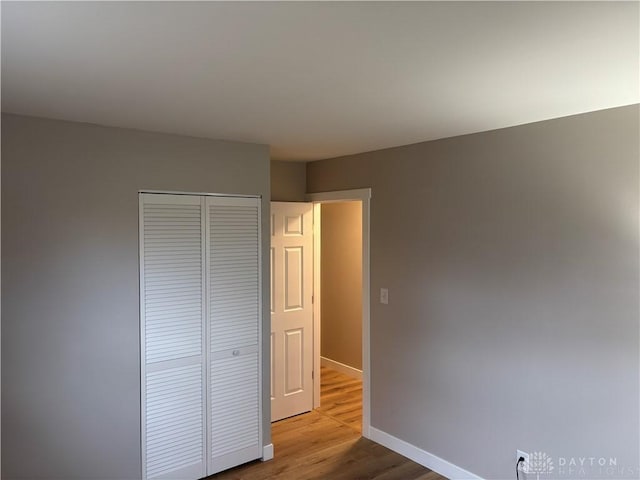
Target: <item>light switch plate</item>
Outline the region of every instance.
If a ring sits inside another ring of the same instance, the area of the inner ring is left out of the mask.
[[[388,289],[386,288],[381,288],[380,291],[380,303],[384,304],[388,304],[389,302],[389,296]]]

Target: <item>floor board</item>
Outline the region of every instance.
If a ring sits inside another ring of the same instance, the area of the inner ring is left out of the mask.
[[[272,438],[276,458],[267,462],[257,461],[208,477],[212,480],[321,480],[445,480],[443,477],[376,443],[361,437],[362,385],[360,381],[323,367],[321,374],[321,407],[314,411],[277,422],[272,424]]]

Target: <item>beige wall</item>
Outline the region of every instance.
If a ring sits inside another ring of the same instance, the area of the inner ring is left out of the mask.
[[[558,469],[558,457],[615,457],[626,478],[638,478],[639,372],[639,106],[635,105],[493,131],[310,163],[307,170],[308,190],[312,192],[371,187],[371,425],[487,479],[514,478],[515,450],[540,451],[552,456]],[[389,287],[389,305],[378,304],[380,287]],[[603,478],[601,473],[590,470],[583,478]],[[553,478],[572,478],[569,473],[556,470]]]
[[[362,209],[361,202],[340,202],[321,204],[321,356],[336,361],[357,369],[362,370]]]
[[[275,161],[271,160],[271,201],[278,201],[301,202],[305,201],[306,187],[306,164],[303,162],[295,162]]]
[[[141,475],[138,250],[138,193],[140,189],[262,195],[263,251],[264,371],[265,385],[269,386],[269,201],[269,148],[264,145],[224,142],[12,115],[2,115],[2,479],[137,479]],[[267,386],[263,394],[265,443],[270,441],[270,400]]]

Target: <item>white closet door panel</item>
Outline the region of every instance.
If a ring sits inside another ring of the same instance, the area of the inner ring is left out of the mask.
[[[211,352],[217,352],[258,343],[259,296],[259,202],[254,199],[233,199],[211,198],[208,204],[209,236],[209,255],[210,331],[210,344]]]
[[[153,478],[159,475],[195,464],[201,463],[203,454],[202,389],[202,366],[198,364],[169,369],[147,374],[146,387],[146,397],[147,419],[146,425],[147,463],[147,477]]]
[[[259,370],[258,351],[233,356],[233,352],[229,352],[227,358],[212,360],[211,365],[211,443],[210,449],[212,473],[261,457],[260,444],[259,389]]]
[[[209,475],[217,472],[260,457],[262,453],[260,425],[261,421],[259,340],[261,307],[260,278],[260,203],[259,199],[235,198],[209,198],[207,202],[207,218],[209,222],[207,233],[209,316],[209,376],[210,380],[209,401],[210,429],[209,440]]]
[[[140,218],[141,252],[141,325],[143,376],[143,416],[142,421],[144,477],[150,479],[196,479],[206,475],[206,422],[204,340],[204,228],[203,203],[200,197],[144,194],[141,198]]]
[[[202,355],[202,328],[203,283],[202,274],[202,240],[201,201],[197,196],[192,204],[151,203],[155,198],[146,197],[143,207],[144,249],[144,291],[146,342],[146,363],[174,360],[182,357]],[[161,196],[163,200],[174,196]],[[175,275],[176,271],[180,271],[180,275]],[[180,199],[173,198],[174,203]]]

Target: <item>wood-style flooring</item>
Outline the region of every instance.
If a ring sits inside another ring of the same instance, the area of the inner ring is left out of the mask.
[[[361,437],[362,385],[361,381],[323,367],[321,374],[321,407],[311,412],[272,423],[272,440],[276,457],[268,462],[257,461],[211,476],[209,480],[321,480],[446,480],[445,478],[380,445]]]
[[[362,429],[362,381],[336,371],[325,367],[321,367],[321,406],[316,411],[329,417],[361,433]]]

